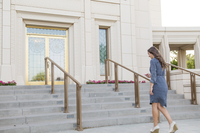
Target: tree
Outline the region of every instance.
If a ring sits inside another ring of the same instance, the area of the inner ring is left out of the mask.
[[[194,55],[190,54],[188,54],[186,55],[187,63],[187,69],[195,69],[195,60]],[[178,61],[177,57],[178,53],[177,51],[172,51],[170,52],[176,56],[171,56],[172,61],[170,63],[174,65],[178,66]],[[171,70],[175,70],[178,68],[172,67],[171,66]]]
[[[172,64],[178,66],[178,57],[177,59],[178,55],[178,51],[174,51],[176,50],[172,51],[169,51],[173,54],[175,55],[173,56],[171,56],[172,61],[169,62]],[[171,65],[171,70],[176,70],[178,68],[176,68],[172,66]]]
[[[187,68],[190,69],[195,69],[195,60],[194,55],[190,54],[188,54],[187,56],[186,54],[187,62]]]

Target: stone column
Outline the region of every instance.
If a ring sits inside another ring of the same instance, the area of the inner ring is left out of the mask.
[[[159,46],[159,50],[164,59],[166,60],[165,48],[164,39],[162,38],[161,44]]]
[[[165,53],[165,57],[164,58],[167,63],[170,63],[170,49],[168,39],[166,33],[165,33],[163,42],[164,44]]]
[[[86,77],[86,80],[90,80],[91,78],[91,80],[95,79],[94,75],[94,71],[92,59],[92,49],[91,38],[92,34],[91,27],[92,22],[90,21],[92,21],[91,18],[91,1],[89,0],[85,0],[85,19],[84,17],[85,21],[85,45],[86,59],[85,57],[86,61],[86,75],[85,73]]]
[[[2,19],[3,17],[2,36],[2,58],[0,74],[0,80],[7,81],[5,82],[12,80],[13,77],[12,76],[11,58],[11,54],[10,37],[11,39],[10,34],[10,28],[11,30],[10,19],[11,19],[10,16],[11,11],[10,8],[10,0],[5,0],[1,1],[3,2],[3,8],[2,13],[3,11],[3,15]]]
[[[194,50],[195,60],[195,69],[200,69],[200,36],[198,36],[197,40],[194,46]]]
[[[186,50],[179,50],[178,53],[178,66],[182,67],[187,69],[187,63],[186,54]]]
[[[121,5],[120,3],[121,8],[120,13],[121,11],[121,34],[122,56],[122,65],[123,65],[131,69],[133,69],[133,46],[136,45],[132,43],[132,27],[135,28],[135,24],[134,23],[131,19],[132,14],[131,13],[131,7],[133,11],[134,10],[134,6],[133,8],[134,3],[130,3],[132,2],[130,1],[121,0]],[[122,79],[133,79],[133,75],[132,73],[128,72],[124,69],[122,69]]]
[[[150,16],[150,7],[149,2],[151,1],[145,0],[135,0],[135,19],[136,37],[136,48],[134,48],[138,51],[136,51],[137,55],[137,64],[138,70],[137,72],[141,74],[148,73],[149,73],[150,58],[148,57],[147,50],[153,45],[152,42],[152,28]],[[139,80],[143,80],[145,79],[141,79]]]

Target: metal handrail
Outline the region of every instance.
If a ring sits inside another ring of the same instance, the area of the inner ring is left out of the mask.
[[[196,82],[195,78],[196,74],[198,76],[200,76],[200,74],[198,74],[196,73],[183,68],[169,63],[167,63],[168,65],[168,69],[170,65],[171,66],[172,66],[179,69],[190,73],[190,77],[191,89],[191,104],[197,105],[197,101],[196,86]],[[170,83],[170,69],[166,72],[168,73],[167,78],[167,82],[169,83],[168,86],[169,87],[171,88]]]
[[[77,103],[76,101],[77,113],[76,111],[77,117],[77,129],[78,131],[82,131],[83,130],[82,127],[82,119],[81,102],[81,89],[82,85],[74,78],[63,69],[51,59],[48,57],[43,58],[45,59],[45,85],[49,84],[48,83],[47,78],[47,72],[48,64],[47,60],[51,61],[51,94],[54,94],[54,65],[61,70],[64,74],[64,113],[69,113],[68,108],[68,78],[72,79],[76,84],[76,99]]]
[[[119,66],[133,73],[134,73],[134,77],[135,93],[135,108],[140,108],[140,104],[139,89],[139,82],[138,78],[139,76],[149,81],[150,81],[149,79],[142,75],[122,65],[112,60],[108,59],[106,59],[105,62],[105,80],[107,85],[108,83],[108,63],[109,61],[113,63],[114,63],[115,67],[114,66],[115,70],[114,69],[115,73],[115,92],[119,92],[118,79],[118,66]]]

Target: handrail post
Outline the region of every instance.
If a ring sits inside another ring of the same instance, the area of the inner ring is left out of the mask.
[[[105,60],[105,84],[108,84],[108,62],[109,61]]]
[[[170,65],[168,65],[166,69],[166,76],[168,88],[168,90],[171,90],[171,86],[170,75]]]
[[[82,131],[83,130],[82,127],[82,113],[81,109],[82,111],[81,106],[81,85],[80,87],[77,83],[76,86],[76,96],[77,106],[76,104],[77,112],[77,129],[78,131]]]
[[[139,84],[138,75],[136,74],[134,74],[134,78],[135,92],[135,108],[140,108],[140,102],[139,89]]]
[[[118,67],[116,63],[115,65],[115,92],[119,92],[118,79]]]
[[[54,94],[54,65],[51,61],[51,94]]]
[[[45,85],[49,84],[47,82],[47,59],[45,57]]]
[[[64,113],[69,113],[68,108],[68,77],[65,73],[64,75]]]
[[[196,85],[195,74],[190,73],[191,89],[191,104],[193,104],[197,105],[196,92]]]

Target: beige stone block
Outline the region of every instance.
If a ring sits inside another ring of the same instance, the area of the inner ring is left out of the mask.
[[[92,66],[92,53],[86,53],[86,66]]]
[[[170,77],[170,81],[176,81],[176,75],[171,75]]]
[[[188,87],[184,87],[184,93],[191,93],[191,86],[186,86]]]
[[[131,5],[135,5],[135,0],[130,0],[131,4]]]
[[[161,12],[157,11],[151,11],[151,18],[154,18],[161,19]]]
[[[132,54],[122,54],[122,65],[127,66],[125,67],[132,66]]]
[[[107,3],[92,1],[91,4],[91,12],[94,13],[105,15],[110,15],[119,16],[120,10],[118,9],[120,9],[118,4]]]
[[[157,19],[153,18],[151,20],[153,28],[154,27],[158,27],[162,26],[162,23],[161,18]]]
[[[3,26],[3,48],[10,48],[10,27],[6,26]]]
[[[8,10],[9,12],[10,8],[10,0],[4,0],[2,1],[3,3],[3,10]]]
[[[134,74],[131,72],[125,69],[122,70],[123,75],[123,79],[121,80],[126,80],[131,81],[129,80],[134,80]],[[132,70],[134,69],[131,67],[127,67]]]
[[[129,5],[131,2],[131,0],[121,0],[121,4],[124,4]]]
[[[184,93],[184,98],[187,99],[191,99],[191,93]]]
[[[161,12],[161,6],[155,5],[151,5],[150,8],[151,11],[157,11]]]
[[[132,34],[130,34],[135,36],[136,34],[136,28],[135,24],[131,24],[131,26],[132,32],[131,30]]]
[[[140,28],[137,28],[136,26],[136,38],[140,38]]]
[[[198,91],[197,94],[197,104],[200,105],[200,91]]]
[[[85,40],[86,44],[86,52],[92,52],[92,48],[91,39],[91,33],[86,33],[86,42]]]
[[[136,39],[137,49],[137,55],[143,55],[148,56],[147,51],[151,46],[151,41],[146,39],[147,40],[141,39]]]
[[[135,54],[132,55],[133,63],[133,67],[138,67],[137,55]]]
[[[132,43],[131,46],[132,44],[132,53],[135,54],[137,53],[136,44],[137,46],[136,41],[136,36],[132,36],[132,41],[131,39]]]
[[[141,56],[137,56],[137,65],[140,69],[142,66],[142,62],[141,61],[142,57]]]
[[[91,18],[91,1],[89,0],[85,0],[85,18]]]
[[[11,65],[2,65],[1,68],[0,75],[0,79],[5,82],[10,81],[14,80],[13,79],[12,76],[12,70]]]
[[[94,80],[95,76],[94,78],[94,73],[93,66],[86,66],[86,81],[90,80]]]
[[[180,75],[176,75],[176,79],[179,80],[183,80],[183,74],[178,74]]]
[[[132,52],[131,49],[132,51],[131,42],[131,36],[123,35],[122,36],[122,53],[132,53]]]
[[[149,73],[150,73],[149,70],[150,69],[146,67],[146,68],[139,67],[138,69],[138,73],[144,76],[144,74]],[[140,81],[145,80],[142,78],[140,78]]]
[[[182,80],[178,80],[176,86],[177,84],[176,89],[177,94],[184,94],[183,81]]]
[[[131,23],[135,23],[135,6],[131,6]]]
[[[134,0],[134,4],[136,5],[134,5],[136,10],[139,10],[139,0]]]
[[[10,49],[4,49],[2,50],[3,52],[3,64],[10,64]]]
[[[161,0],[150,0],[150,5],[154,5],[161,6],[160,3],[161,5]]]
[[[69,11],[84,12],[82,7],[83,7],[83,3],[82,0],[58,0],[60,1],[52,0],[16,0],[14,1],[16,5],[19,5],[27,7],[33,7],[44,8],[53,9]],[[88,9],[91,7],[89,6],[90,7],[86,9]],[[91,0],[87,0],[89,1]]]
[[[85,31],[87,32],[91,32],[91,28],[92,24],[91,26],[91,20],[89,19],[85,19]]]
[[[149,21],[150,17],[148,12],[140,11],[136,11],[136,26],[141,27],[148,27],[149,29],[150,23],[150,19]]]
[[[130,15],[131,17],[130,12],[130,6],[128,5],[121,5],[121,22],[126,22],[130,23]]]
[[[190,80],[190,74],[182,74],[183,79],[186,80]]]
[[[151,29],[144,28],[140,28],[140,38],[146,39],[150,39],[150,32],[153,32],[149,30]]]
[[[147,57],[141,57],[142,67],[150,67],[150,59],[147,54]]]
[[[147,0],[139,0],[139,10],[145,11],[149,11],[149,1]]]
[[[131,35],[131,24],[127,23],[121,23],[121,30],[123,35]]]
[[[8,26],[10,26],[10,11],[3,11],[3,25]]]
[[[176,85],[177,87],[176,81],[170,81],[171,83],[171,88],[172,90],[176,90]]]

